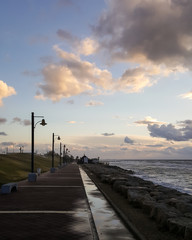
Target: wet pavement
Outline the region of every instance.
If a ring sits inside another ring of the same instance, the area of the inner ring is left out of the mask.
[[[134,237],[123,223],[119,218],[113,209],[106,200],[103,195],[98,189],[92,181],[83,170],[81,170],[81,174],[84,184],[89,203],[96,227],[98,235],[100,240],[109,240],[113,239],[118,240],[132,240],[136,239]]]
[[[23,181],[18,183],[18,192],[4,195],[0,194],[0,239],[39,239],[78,239],[87,240],[94,239],[93,230],[92,230],[89,206],[87,200],[82,180],[80,174],[78,165],[74,165],[70,164],[54,173],[46,173],[39,176],[36,182]]]
[[[102,196],[100,195],[98,190],[94,189],[94,185],[86,176],[83,172],[80,175],[79,166],[76,164],[70,164],[52,173],[48,172],[39,176],[38,177],[36,182],[23,181],[18,183],[18,191],[10,194],[0,194],[0,239],[13,240],[32,239],[36,238],[37,240],[46,239],[76,239],[80,240],[103,239],[132,239],[130,233],[118,224],[120,220],[116,219],[115,215],[103,201]],[[81,175],[83,176],[85,184],[85,189]],[[88,202],[89,198],[90,205]]]

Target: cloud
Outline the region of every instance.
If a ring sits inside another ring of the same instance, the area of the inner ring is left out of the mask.
[[[138,68],[127,69],[117,83],[117,89],[127,92],[140,92],[143,88],[152,86],[155,82],[150,78],[150,71],[140,67],[136,67]]]
[[[177,154],[181,155],[182,156],[182,160],[183,158],[187,158],[191,159],[192,153],[192,147],[183,147],[185,148],[180,148],[176,150]]]
[[[135,121],[135,123],[141,125],[156,124],[164,124],[164,122],[157,121],[157,120],[149,116],[147,116],[147,118],[146,116],[144,120]]]
[[[179,95],[180,97],[185,98],[192,100],[192,91],[188,92],[184,94]]]
[[[8,119],[2,118],[0,118],[0,124],[4,124],[7,120]]]
[[[87,103],[86,104],[87,107],[92,106],[99,106],[104,104],[105,103],[101,102],[90,100],[92,101],[90,101]]]
[[[97,68],[95,64],[90,62],[81,60],[79,56],[75,54],[66,52],[61,49],[56,45],[53,47],[57,54],[62,60],[62,65],[66,66],[76,80],[79,78],[79,82],[87,83],[88,87],[89,86],[94,84],[96,87],[108,90],[109,89],[113,79],[111,73],[107,70],[106,69],[102,70],[98,68]]]
[[[164,147],[164,145],[160,144],[156,144],[154,145],[146,145],[147,147],[158,148]]]
[[[43,93],[37,92],[36,99],[44,99],[48,98],[54,101],[58,101],[62,98],[65,98],[82,94],[90,94],[95,91],[96,93],[101,90],[108,90],[111,85],[112,77],[110,73],[106,70],[102,70],[96,67],[94,63],[89,63],[91,62],[81,60],[77,55],[63,51],[58,46],[54,46],[54,50],[57,52],[58,56],[62,59],[60,63],[54,64],[49,64],[43,68],[42,72],[44,79],[44,83],[39,83],[39,89]]]
[[[73,35],[69,32],[65,30],[61,29],[58,29],[57,34],[61,39],[66,41],[70,43],[71,44],[73,44],[79,42],[79,39]]]
[[[164,124],[160,126],[156,124],[150,125],[149,123],[148,128],[149,132],[152,137],[157,137],[164,138],[170,141],[170,140],[177,141],[187,141],[191,139],[192,139],[192,121],[190,120],[185,120],[178,123],[183,127],[181,128],[176,128],[174,125],[170,124],[166,125]]]
[[[22,122],[24,126],[28,126],[31,125],[31,121],[26,119],[24,120],[22,121],[24,122]]]
[[[0,135],[2,136],[6,136],[8,135],[4,132],[0,132]]]
[[[116,134],[112,133],[103,133],[100,135],[107,136],[112,136]]]
[[[1,80],[0,81],[0,106],[4,105],[3,104],[2,99],[12,95],[15,95],[16,93],[15,89],[13,87],[9,86],[4,82]]]
[[[22,142],[18,143],[14,146],[19,147],[26,147],[30,145],[31,144],[23,142],[21,143]]]
[[[75,36],[69,32],[65,30],[61,29],[58,29],[57,34],[62,40],[67,42],[68,43],[69,43],[73,50],[79,54],[77,55],[82,55],[86,56],[91,55],[96,52],[98,48],[98,44],[97,41],[92,38],[86,37],[88,38],[82,39],[82,40]]]
[[[107,2],[107,8],[100,17],[98,23],[92,26],[93,32],[98,39],[100,44],[100,47],[110,54],[113,59],[138,63],[143,63],[150,62],[156,65],[164,65],[168,68],[174,68],[181,67],[191,69],[192,56],[191,52],[192,48],[191,16],[192,6],[192,1],[164,0],[150,0],[144,1],[138,0],[130,1],[128,0],[122,1],[111,0]]]
[[[177,148],[170,147],[163,149],[162,148],[161,154],[167,157],[168,156],[169,156],[174,159],[176,158],[179,159],[191,159],[192,151],[192,147],[188,146],[187,147],[183,147]]]
[[[168,140],[181,141],[185,141],[185,139],[180,130],[175,128],[175,126],[171,124],[167,125],[162,125],[160,126],[156,124],[152,125],[148,125],[148,130],[150,131],[150,135],[153,137],[159,137],[164,138]]]
[[[12,142],[1,142],[0,145],[3,146],[13,146],[15,144]]]
[[[192,120],[187,119],[189,120],[179,121],[177,122],[178,124],[185,127],[188,126],[192,127]]]
[[[143,88],[148,87],[155,83],[155,79],[151,80],[151,75],[159,73],[159,70],[151,69],[147,70],[142,68],[133,68],[126,71],[120,78],[116,79],[113,78],[111,73],[106,69],[99,69],[95,64],[88,61],[83,60],[77,55],[64,51],[55,45],[54,49],[61,61],[57,63],[52,63],[47,65],[42,69],[42,73],[44,82],[39,84],[39,89],[36,94],[35,98],[41,100],[51,99],[51,100],[56,102],[63,98],[70,98],[68,97],[84,94],[94,95],[107,94],[112,93],[116,91],[122,91],[127,93],[134,92],[140,92]]]
[[[129,149],[125,147],[121,147],[120,150],[123,151],[127,151]]]
[[[80,44],[78,48],[78,53],[86,56],[94,54],[97,51],[98,47],[98,43],[93,39],[90,38],[87,38],[83,39],[80,43]]]
[[[14,119],[13,117],[12,123],[21,123],[21,119],[17,117],[15,117]]]
[[[77,122],[75,121],[68,121],[67,123],[71,124],[75,124]]]
[[[192,2],[185,0],[144,0],[136,0],[132,1],[128,0],[121,1],[111,0],[106,2],[106,8],[101,15],[95,25],[92,26],[92,35],[81,39],[68,31],[63,29],[58,29],[57,36],[66,44],[68,44],[72,54],[64,51],[56,45],[53,48],[59,58],[59,62],[54,62],[52,58],[42,70],[43,82],[39,84],[39,88],[36,95],[36,99],[59,101],[60,99],[83,94],[90,94],[94,95],[112,93],[119,91],[127,93],[132,93],[141,92],[144,88],[153,86],[158,80],[171,74],[176,71],[183,72],[192,69],[192,41],[191,20]],[[128,62],[130,67],[125,70],[118,78],[114,78],[108,69],[101,69],[94,63],[85,60],[89,55],[98,53],[103,54],[106,64],[112,64],[118,62]],[[62,4],[67,5],[73,4],[73,1],[65,0]],[[188,99],[190,95],[182,95]]]
[[[128,137],[126,136],[124,140],[124,143],[130,144],[134,144],[134,141]]]
[[[31,121],[26,119],[24,120],[19,119],[21,118],[16,117],[14,119],[13,117],[12,123],[17,123],[22,125],[27,126],[31,125]]]
[[[42,91],[44,95],[41,95],[37,94],[37,97],[49,98],[53,100],[54,101],[58,101],[62,98],[65,97],[69,97],[81,94],[87,92],[91,91],[93,89],[91,85],[85,81],[80,82],[70,69],[66,66],[62,65],[49,65],[43,69],[44,82],[46,82],[44,84],[40,84],[39,87]]]

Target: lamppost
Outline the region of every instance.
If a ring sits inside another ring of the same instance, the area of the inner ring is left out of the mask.
[[[68,148],[66,148],[65,154],[66,158],[65,159],[66,163],[69,163],[69,157],[68,153],[70,152]]]
[[[31,173],[29,173],[28,177],[28,181],[36,181],[36,173],[34,173],[34,131],[37,124],[39,123],[43,126],[47,125],[47,123],[45,121],[44,116],[34,116],[34,112],[32,112],[31,115]],[[39,121],[35,124],[34,118],[41,118],[43,119]]]
[[[61,166],[61,162],[62,154],[61,150],[62,146],[62,143],[60,141],[60,168]]]
[[[51,173],[54,173],[55,172],[54,163],[54,140],[56,136],[58,137],[57,140],[60,140],[60,136],[58,135],[54,135],[54,132],[52,135],[52,164]]]
[[[65,157],[65,148],[66,146],[64,144],[63,149],[63,163],[64,165]],[[65,164],[66,164],[66,163],[65,162]]]

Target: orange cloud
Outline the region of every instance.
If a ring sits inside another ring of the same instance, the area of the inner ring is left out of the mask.
[[[15,89],[13,87],[9,86],[4,82],[1,80],[0,81],[0,106],[4,105],[3,104],[2,99],[12,95],[15,95],[16,93]]]

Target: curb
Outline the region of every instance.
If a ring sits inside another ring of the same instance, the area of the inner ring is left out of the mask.
[[[92,180],[99,190],[104,196],[109,203],[115,211],[120,217],[124,223],[132,233],[137,240],[147,240],[137,229],[130,221],[124,213],[115,205],[111,199],[102,189],[99,185],[100,184],[98,184],[91,178],[89,170],[85,169],[83,170],[87,170],[86,172],[90,178]]]

